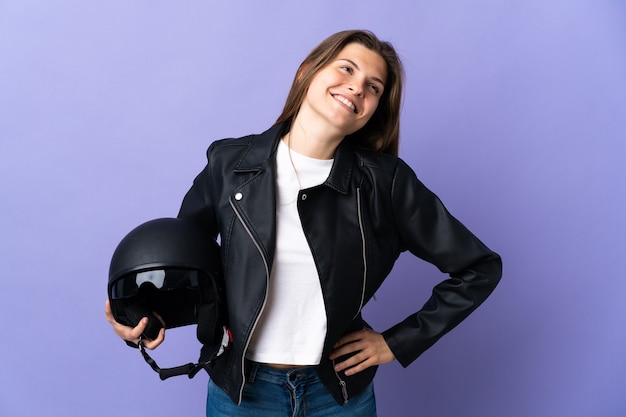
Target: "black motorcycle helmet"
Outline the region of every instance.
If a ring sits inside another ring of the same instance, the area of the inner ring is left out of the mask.
[[[115,250],[111,260],[109,272],[108,292],[112,313],[117,322],[133,327],[144,317],[148,317],[149,323],[142,337],[154,340],[163,324],[151,312],[157,312],[162,318],[166,328],[197,324],[197,335],[200,342],[207,347],[219,347],[224,338],[224,318],[222,270],[219,246],[216,241],[200,231],[198,227],[186,220],[175,218],[161,218],[146,222],[135,228],[124,237]]]

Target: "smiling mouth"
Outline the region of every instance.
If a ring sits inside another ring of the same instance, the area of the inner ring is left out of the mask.
[[[355,113],[357,113],[357,109],[355,104],[346,98],[340,95],[333,95],[333,98],[340,102],[349,108]]]

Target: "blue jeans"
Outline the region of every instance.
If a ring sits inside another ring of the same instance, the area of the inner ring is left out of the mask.
[[[372,383],[361,393],[353,397],[344,405],[339,405],[318,378],[315,367],[311,367],[289,370],[282,370],[255,364],[244,390],[241,405],[234,404],[224,391],[210,381],[209,382],[206,413],[207,417],[248,417],[252,416],[273,417],[376,417],[376,408],[373,385]]]

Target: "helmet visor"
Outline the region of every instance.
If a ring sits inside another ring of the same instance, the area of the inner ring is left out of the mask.
[[[136,272],[125,275],[112,284],[111,291],[111,299],[121,299],[133,297],[137,295],[141,288],[163,291],[182,289],[197,289],[199,286],[199,280],[204,278],[209,279],[204,272],[191,269],[175,268],[163,268]]]

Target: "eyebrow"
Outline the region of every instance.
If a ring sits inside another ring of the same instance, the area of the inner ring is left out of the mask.
[[[348,62],[355,67],[355,68],[360,70],[359,66],[353,61],[347,58],[339,58],[339,60],[347,61]],[[371,79],[378,82],[383,86],[385,86],[385,82],[383,82],[380,78],[376,77],[371,77]]]

